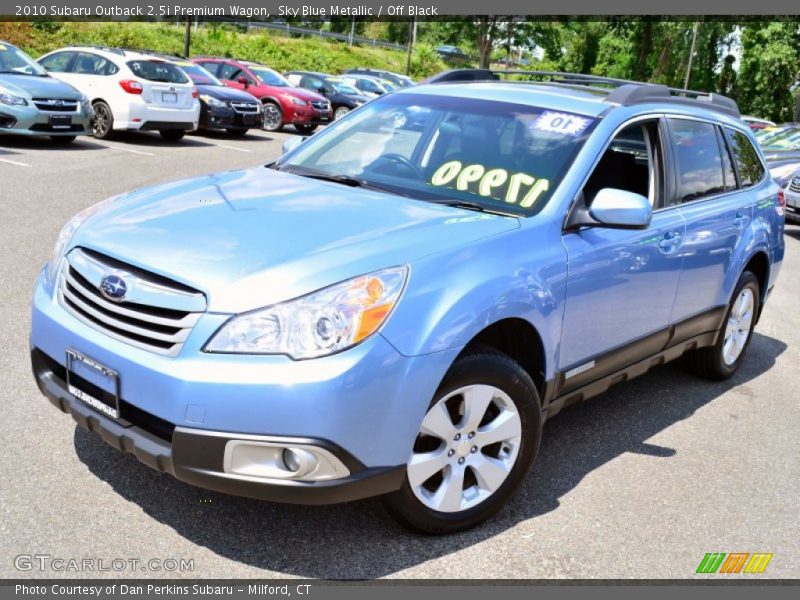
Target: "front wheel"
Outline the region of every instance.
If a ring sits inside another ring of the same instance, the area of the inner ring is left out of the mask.
[[[334,120],[338,120],[349,114],[350,110],[348,107],[344,106],[339,106],[334,112]]]
[[[690,368],[697,374],[708,379],[723,380],[732,376],[738,369],[743,361],[752,336],[760,306],[760,287],[758,279],[752,272],[746,271],[741,276],[730,301],[723,326],[716,342],[713,346],[698,349],[687,353],[685,359]]]
[[[438,390],[421,424],[406,470],[406,476],[401,489],[385,497],[386,508],[402,524],[419,532],[433,534],[452,533],[470,528],[489,518],[504,506],[521,485],[538,451],[542,427],[539,397],[533,381],[521,366],[507,356],[487,347],[466,354],[454,363]]]
[[[174,129],[169,129],[165,130],[160,130],[160,134],[164,139],[168,141],[175,142],[182,140],[186,133],[184,130]]]
[[[273,102],[266,102],[263,106],[263,116],[262,127],[264,130],[272,132],[281,129],[283,122],[282,112],[279,106]]]
[[[294,127],[300,134],[305,135],[309,135],[318,128],[316,124],[303,125],[299,125],[295,124]]]

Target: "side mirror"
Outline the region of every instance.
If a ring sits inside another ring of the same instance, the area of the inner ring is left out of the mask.
[[[602,188],[595,196],[589,208],[580,200],[571,213],[566,224],[566,229],[576,229],[583,226],[628,229],[646,229],[650,224],[652,217],[652,209],[649,199],[642,195],[615,188]]]
[[[239,83],[246,87],[249,87],[250,83],[249,79],[244,76],[242,76],[238,78],[238,83]]]
[[[282,154],[286,154],[294,149],[307,139],[307,137],[293,137],[286,140],[282,145]]]

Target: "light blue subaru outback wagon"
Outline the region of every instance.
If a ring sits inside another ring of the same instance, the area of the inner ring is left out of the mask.
[[[53,404],[121,451],[193,485],[236,495],[298,503],[334,503],[383,494],[390,513],[412,529],[438,534],[472,527],[500,509],[518,489],[537,455],[544,420],[565,407],[682,355],[699,375],[722,380],[736,373],[783,260],[784,200],[734,102],[726,98],[655,85],[564,74],[527,73],[535,82],[460,82],[412,87],[375,100],[288,151],[266,167],[215,174],[130,192],[86,209],[64,227],[35,287],[31,337],[33,370],[40,389]]]

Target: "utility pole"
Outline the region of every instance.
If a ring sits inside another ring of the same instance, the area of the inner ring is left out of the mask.
[[[695,53],[696,41],[701,21],[697,20],[694,25],[692,39],[687,68],[684,84],[684,89],[688,89],[689,85],[694,53]]]
[[[355,29],[355,16],[353,16],[351,23],[349,38],[349,46],[352,48]]]
[[[185,26],[184,47],[183,52],[183,56],[189,57],[190,53],[191,31],[191,18],[187,17]]]
[[[408,41],[407,50],[407,54],[406,75],[410,75],[411,63],[412,54],[414,45],[416,40],[417,22],[413,16],[409,24]]]

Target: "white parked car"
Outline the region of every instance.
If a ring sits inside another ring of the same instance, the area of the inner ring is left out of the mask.
[[[345,74],[340,76],[343,81],[359,90],[361,94],[370,97],[375,97],[386,94],[393,90],[382,81],[374,77],[358,75]]]
[[[48,53],[37,60],[52,76],[73,86],[90,98],[94,109],[93,135],[103,140],[119,130],[159,131],[164,138],[171,141],[180,140],[186,132],[197,128],[200,112],[200,104],[197,90],[189,77],[175,64],[163,59],[129,50],[101,47],[67,47]]]

